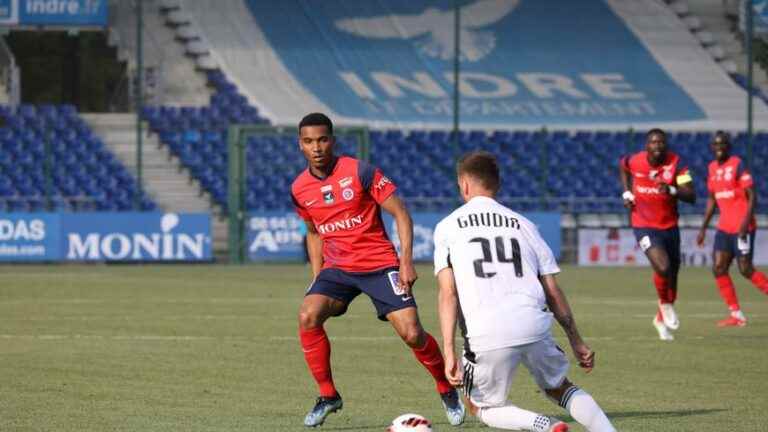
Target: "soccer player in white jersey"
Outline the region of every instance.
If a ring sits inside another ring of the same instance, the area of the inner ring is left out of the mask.
[[[502,429],[565,432],[569,426],[562,421],[516,407],[508,402],[507,398],[517,366],[521,363],[528,369],[541,389],[590,432],[615,432],[614,427],[592,397],[569,381],[566,375],[569,364],[564,352],[558,347],[551,334],[552,316],[563,327],[579,365],[588,372],[594,367],[594,354],[580,336],[568,303],[555,278],[560,271],[551,250],[541,237],[535,225],[523,216],[499,204],[494,198],[500,186],[499,170],[495,157],[488,152],[472,152],[462,157],[457,166],[458,184],[465,204],[443,219],[436,227],[434,261],[439,287],[439,311],[447,378],[453,385],[462,386],[471,412],[488,426]],[[455,328],[458,321],[464,339],[463,370],[457,363],[454,345]]]

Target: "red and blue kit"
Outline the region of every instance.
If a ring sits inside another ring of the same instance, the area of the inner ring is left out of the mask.
[[[715,240],[714,249],[727,252],[737,256],[747,256],[753,254],[756,225],[756,219],[752,217],[747,228],[748,238],[740,241],[738,234],[742,223],[747,215],[748,205],[746,190],[753,186],[753,179],[751,174],[746,168],[740,158],[736,156],[731,156],[722,164],[715,160],[709,164],[707,186],[709,191],[714,197],[720,213]]]
[[[746,190],[753,186],[753,178],[738,156],[730,156],[722,165],[717,161],[713,161],[709,164],[707,185],[709,191],[715,198],[720,214],[717,229],[729,234],[737,234],[747,214],[748,204]],[[747,231],[754,231],[756,227],[756,222],[753,216]]]
[[[394,247],[386,233],[381,215],[380,205],[396,191],[396,186],[376,168],[365,162],[349,157],[343,156],[337,158],[330,175],[324,178],[315,177],[307,168],[298,176],[292,185],[291,192],[296,211],[302,219],[312,222],[323,241],[323,269],[335,268],[350,272],[369,272],[399,266],[399,261]]]
[[[652,167],[648,161],[648,155],[646,151],[642,151],[622,159],[621,167],[632,176],[632,192],[635,197],[635,205],[631,212],[631,224],[633,228],[646,228],[664,230],[677,227],[678,221],[677,198],[658,190],[658,181],[674,186],[691,182],[692,178],[687,168],[676,154],[668,152],[665,160],[660,166]]]

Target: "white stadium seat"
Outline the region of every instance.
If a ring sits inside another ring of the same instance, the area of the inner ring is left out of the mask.
[[[738,68],[737,64],[733,61],[729,59],[724,59],[723,61],[719,62],[720,66],[728,73],[730,74],[734,74],[738,72]]]
[[[217,61],[210,55],[202,55],[196,58],[196,66],[200,69],[206,70],[210,70],[219,69],[219,65]]]
[[[189,14],[186,13],[179,10],[174,10],[168,14],[166,19],[169,24],[176,26],[187,24],[191,22],[191,18]]]
[[[687,2],[681,0],[670,4],[670,8],[679,16],[684,16],[688,14],[690,10],[688,6]]]
[[[684,18],[683,17],[683,21],[688,28],[688,29],[692,31],[696,31],[702,28],[702,24],[700,19],[698,17],[694,16],[688,16]]]
[[[181,40],[186,40],[197,39],[200,37],[200,33],[198,29],[189,24],[186,25],[182,25],[176,28],[176,37]]]
[[[158,3],[160,10],[165,11],[173,10],[175,9],[179,9],[183,6],[182,4],[182,0],[160,0]]]
[[[206,42],[199,40],[191,40],[186,43],[185,48],[185,52],[192,55],[196,56],[205,55],[210,53],[210,45]]]
[[[717,45],[715,45],[708,47],[707,50],[712,57],[716,60],[718,61],[725,58],[725,52],[721,46]]]
[[[706,31],[703,31],[695,33],[695,35],[699,41],[702,45],[707,46],[714,44],[716,42],[715,39],[714,35],[710,32]]]

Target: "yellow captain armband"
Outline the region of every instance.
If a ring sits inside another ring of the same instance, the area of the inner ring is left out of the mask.
[[[692,182],[692,177],[689,172],[676,177],[676,180],[677,184],[683,184],[687,183]]]

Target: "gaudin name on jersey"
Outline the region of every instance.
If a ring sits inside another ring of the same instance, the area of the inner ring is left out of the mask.
[[[520,229],[519,221],[515,218],[492,212],[486,212],[482,213],[471,213],[467,215],[456,218],[459,228],[476,227],[502,227]]]

